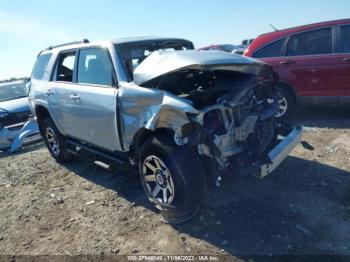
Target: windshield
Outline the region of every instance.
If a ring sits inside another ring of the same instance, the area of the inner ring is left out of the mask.
[[[133,79],[133,73],[137,66],[154,51],[161,50],[190,50],[194,49],[193,43],[189,41],[183,40],[152,40],[150,41],[134,42],[123,44],[116,44],[115,46],[122,60],[124,66],[131,82]]]
[[[17,83],[13,84],[9,83],[3,84],[0,85],[0,102],[3,101],[11,100],[28,96],[28,90],[26,87],[26,83],[24,82],[20,83]]]

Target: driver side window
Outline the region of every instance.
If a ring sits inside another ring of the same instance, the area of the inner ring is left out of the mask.
[[[77,81],[78,83],[95,85],[108,86],[112,86],[113,82],[113,66],[107,49],[99,48],[89,48],[80,50],[78,64],[78,68]]]

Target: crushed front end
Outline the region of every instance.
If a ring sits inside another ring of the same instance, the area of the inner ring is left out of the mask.
[[[259,177],[263,177],[272,172],[287,156],[300,141],[302,134],[302,127],[292,126],[279,121],[276,116],[280,107],[275,89],[278,77],[271,67],[254,59],[249,59],[220,52],[159,52],[152,55],[141,64],[134,74],[137,83],[149,88],[161,90],[176,95],[180,101],[188,103],[195,110],[187,111],[187,123],[180,121],[174,122],[174,118],[170,118],[175,135],[175,142],[179,145],[189,145],[197,147],[199,153],[202,157],[204,166],[213,172],[208,172],[218,183],[224,173],[244,175],[249,174],[254,174]]]
[[[215,96],[215,103],[200,110],[199,115],[189,115],[190,123],[182,128],[181,133],[177,133],[176,141],[180,144],[189,143],[193,145],[197,145],[199,154],[207,158],[204,162],[209,162],[212,176],[219,184],[223,173],[243,175],[253,174],[261,178],[271,173],[288,155],[300,141],[302,136],[302,128],[298,126],[292,126],[280,121],[275,117],[278,111],[279,105],[274,86],[276,80],[273,71],[266,67],[257,75],[248,77],[244,83],[245,87],[241,91],[216,92],[208,94],[211,100]],[[206,96],[205,91],[201,96]]]

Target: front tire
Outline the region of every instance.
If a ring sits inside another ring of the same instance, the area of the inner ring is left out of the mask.
[[[150,201],[154,203],[155,207],[161,211],[161,220],[166,223],[177,224],[186,221],[197,213],[206,190],[206,182],[204,174],[200,164],[199,158],[194,149],[188,146],[181,147],[176,145],[171,137],[165,134],[162,134],[149,138],[141,148],[139,155],[139,166],[142,185]]]
[[[278,112],[275,117],[282,120],[287,120],[291,118],[294,113],[297,106],[296,100],[292,92],[282,87],[277,87],[276,90],[277,97],[279,105]]]
[[[67,145],[66,141],[64,137],[58,130],[51,118],[46,118],[42,123],[41,127],[44,140],[51,155],[57,162],[66,162],[72,160],[74,156],[70,153],[67,150]]]

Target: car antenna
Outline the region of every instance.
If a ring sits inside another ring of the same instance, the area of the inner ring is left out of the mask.
[[[276,31],[280,31],[278,29],[271,24],[269,24],[271,28],[272,28]]]

